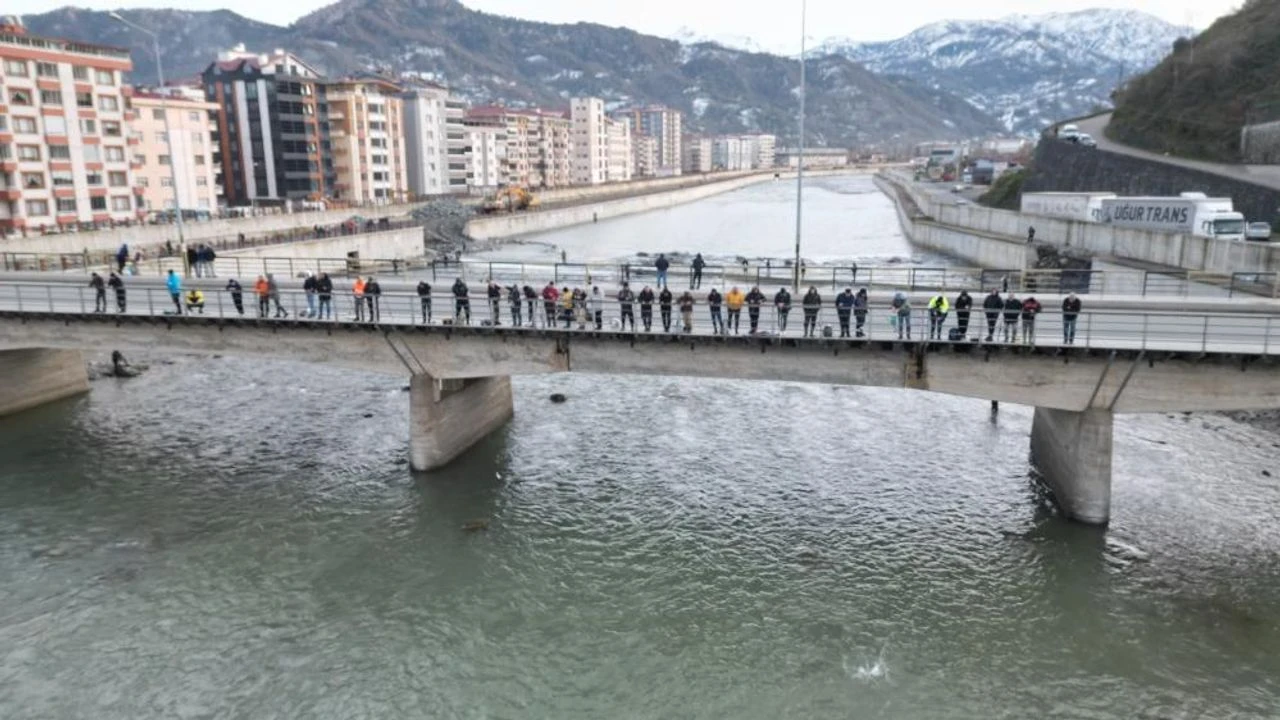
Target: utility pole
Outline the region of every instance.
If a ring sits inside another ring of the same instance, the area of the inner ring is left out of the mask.
[[[795,254],[793,268],[793,291],[797,296],[800,291],[801,267],[802,201],[805,147],[805,86],[806,22],[807,0],[802,0],[799,102],[799,129],[797,179]]]

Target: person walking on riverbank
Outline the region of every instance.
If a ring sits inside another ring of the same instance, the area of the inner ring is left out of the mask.
[[[635,294],[630,288],[628,283],[624,282],[617,296],[620,307],[620,328],[625,331],[629,321],[631,330],[635,333],[635,320],[633,312],[633,302],[635,299]]]
[[[1041,303],[1032,296],[1029,296],[1022,304],[1021,318],[1023,330],[1023,344],[1028,345],[1035,345],[1035,331],[1037,315],[1042,311]]]
[[[725,304],[727,312],[727,321],[723,329],[726,335],[731,326],[735,335],[739,333],[740,315],[742,308],[745,303],[745,296],[737,286],[733,286],[726,295],[725,298]]]
[[[804,319],[803,330],[804,337],[815,337],[818,317],[822,303],[821,297],[815,287],[811,286],[807,293],[802,299],[803,319]]]
[[[693,314],[695,302],[694,298],[691,292],[686,290],[679,299],[679,306],[682,318],[683,330],[684,333],[692,333],[693,327]]]
[[[104,280],[100,274],[93,272],[90,280],[89,285],[95,292],[95,313],[105,313],[107,308],[106,291],[106,285]]]
[[[639,294],[638,298],[640,306],[641,322],[645,332],[650,332],[652,325],[652,305],[655,300],[655,296],[652,290],[646,285]]]
[[[541,295],[544,302],[544,312],[546,321],[545,328],[554,328],[556,324],[555,315],[559,297],[559,291],[550,280],[547,285],[543,288]]]
[[[855,335],[858,339],[864,337],[864,327],[867,319],[869,307],[869,294],[867,288],[860,288],[855,296],[854,303],[855,329]]]
[[[950,309],[950,304],[943,294],[940,293],[929,300],[927,308],[929,317],[929,331],[928,338],[931,340],[941,340],[943,327]]]
[[[228,293],[237,312],[237,314],[243,316],[244,312],[243,299],[243,289],[239,282],[235,279],[231,278],[224,289]]]
[[[658,297],[660,311],[660,315],[664,332],[670,332],[672,313],[673,296],[669,289],[664,286]]]
[[[1071,293],[1064,300],[1062,306],[1062,319],[1064,344],[1074,344],[1078,317],[1082,307],[1082,303],[1075,293]]]
[[[835,303],[840,331],[839,337],[844,338],[850,337],[850,321],[853,307],[856,299],[851,288],[846,288],[842,293],[837,296]]]
[[[983,306],[987,328],[986,342],[992,342],[999,317],[1004,304],[998,291],[992,290],[984,299]]]
[[[718,334],[725,334],[725,327],[722,315],[722,307],[723,299],[718,290],[713,287],[707,296],[707,302],[710,309],[710,315],[713,327],[713,333]]]
[[[691,264],[692,270],[691,289],[700,289],[704,269],[706,265],[701,253],[697,253]]]
[[[269,296],[275,307],[275,318],[287,318],[289,314],[281,303],[278,285],[272,273],[266,274]]]
[[[1003,306],[1004,313],[1003,316],[1004,321],[1003,328],[1003,341],[1006,343],[1016,343],[1018,335],[1018,321],[1023,308],[1023,303],[1010,293],[1004,301]]]
[[[471,313],[469,299],[469,289],[467,284],[458,276],[450,289],[455,300],[455,306],[454,323],[466,320],[464,324],[471,325]]]
[[[745,299],[747,306],[750,326],[749,330],[751,334],[757,334],[761,308],[766,299],[764,295],[757,287],[753,287],[751,291],[747,294]]]
[[[782,333],[786,331],[788,317],[792,302],[792,297],[789,291],[783,286],[774,297],[774,302],[777,318],[778,332]]]
[[[661,252],[654,265],[656,272],[656,285],[666,289],[667,286],[667,274],[670,264],[664,253]]]
[[[317,283],[319,317],[322,319],[333,319],[332,302],[333,284],[327,273],[321,273]]]
[[[182,286],[181,278],[172,269],[167,272],[166,287],[169,293],[177,314],[181,315],[183,311],[181,302]]]
[[[424,280],[417,283],[416,292],[420,301],[420,308],[423,324],[430,324],[432,313],[431,291],[432,291],[431,285]]]
[[[111,272],[106,285],[114,290],[119,313],[124,313],[126,309],[126,290],[122,279],[116,272]]]

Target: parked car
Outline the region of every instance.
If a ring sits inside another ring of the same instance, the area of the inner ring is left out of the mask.
[[[1075,141],[1078,144],[1085,147],[1097,147],[1096,139],[1095,141],[1089,133],[1081,133],[1076,136]]]
[[[1080,134],[1078,126],[1074,124],[1067,124],[1060,127],[1057,131],[1057,137],[1058,139],[1070,142],[1075,142],[1076,139]]]
[[[1245,239],[1251,241],[1269,242],[1272,234],[1272,227],[1269,223],[1263,222],[1250,222],[1246,228]]]

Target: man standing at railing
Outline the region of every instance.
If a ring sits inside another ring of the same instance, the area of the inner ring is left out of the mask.
[[[269,288],[265,277],[260,275],[257,279],[254,286],[255,294],[258,301],[258,318],[265,318],[269,316],[270,305]]]
[[[664,253],[661,252],[654,265],[656,270],[656,286],[665,288],[667,285],[667,272],[670,264]]]
[[[469,288],[461,277],[457,277],[452,287],[452,293],[455,299],[455,322],[457,322],[465,317],[465,323],[469,325],[471,321],[471,314],[469,300]]]
[[[529,327],[536,327],[535,302],[538,296],[536,291],[530,285],[524,285],[522,290],[526,303],[527,314],[529,318]]]
[[[1064,344],[1074,344],[1078,316],[1082,307],[1082,303],[1075,293],[1071,293],[1064,300],[1062,304],[1062,314],[1063,334]]]
[[[95,313],[105,313],[107,305],[105,283],[103,279],[97,272],[92,272],[89,285],[95,292]]]
[[[494,281],[490,279],[487,289],[487,295],[489,302],[491,317],[491,321],[494,326],[500,325],[501,287]]]
[[[193,272],[199,278],[201,273],[197,248],[193,245],[189,245],[186,249],[185,253],[186,265],[186,273],[189,277]]]
[[[598,286],[593,286],[590,295],[587,300],[588,306],[589,318],[594,324],[594,330],[599,331],[602,329],[603,319],[604,296]]]
[[[418,296],[420,300],[420,306],[422,317],[422,322],[428,325],[431,321],[432,310],[431,303],[431,285],[424,280],[418,283],[416,290]]]
[[[645,286],[639,294],[638,298],[640,306],[641,322],[645,332],[650,332],[652,324],[652,306],[655,299],[655,295],[649,287]]]
[[[511,322],[513,327],[519,327],[523,324],[521,311],[522,293],[518,286],[514,284],[507,289],[507,299],[510,306]]]
[[[943,327],[950,308],[949,303],[943,294],[939,293],[929,301],[927,308],[929,316],[929,339],[941,340]]]
[[[126,290],[122,279],[116,272],[111,272],[106,284],[114,290],[117,302],[118,312],[123,313],[126,309]]]
[[[364,290],[368,306],[369,320],[372,324],[380,322],[380,302],[381,288],[376,278],[371,276],[367,280]]]
[[[722,307],[723,299],[720,293],[713,287],[707,296],[707,301],[710,311],[710,315],[713,327],[713,333],[718,334],[725,334],[725,329],[722,314]]]
[[[1023,343],[1027,345],[1035,345],[1035,332],[1036,316],[1041,312],[1042,308],[1041,304],[1033,296],[1029,296],[1022,304],[1021,318],[1023,329]]]
[[[275,311],[275,318],[283,318],[288,317],[288,312],[280,302],[279,287],[272,273],[266,273],[269,299],[274,303]]]
[[[837,296],[835,302],[840,330],[839,337],[844,338],[850,337],[850,320],[852,311],[855,301],[855,297],[851,288],[846,288],[842,293]]]
[[[986,342],[992,342],[994,339],[994,332],[1004,303],[1001,298],[998,291],[993,289],[985,298],[983,305],[987,328]]]
[[[1005,343],[1016,343],[1018,334],[1018,321],[1023,309],[1023,304],[1011,292],[1005,300],[1003,306],[1004,314],[1003,339]]]
[[[702,281],[703,270],[706,264],[701,253],[697,253],[691,264],[692,268],[692,272],[691,289],[699,289]]]
[[[633,302],[635,299],[635,294],[630,288],[628,283],[624,282],[617,296],[620,306],[620,328],[625,331],[629,321],[631,330],[635,333],[635,322],[633,310]]]
[[[327,273],[321,273],[317,283],[317,289],[319,305],[319,317],[322,319],[332,319],[333,315],[332,310],[332,300],[333,284]]]
[[[365,281],[361,277],[357,275],[353,283],[352,290],[355,311],[354,322],[360,322],[364,320],[364,299]]]
[[[663,331],[669,333],[671,325],[673,296],[669,289],[664,286],[658,297],[660,316],[663,327]]]
[[[778,321],[778,333],[785,332],[787,325],[787,321],[792,302],[792,296],[784,286],[775,295],[774,300]]]
[[[313,318],[317,317],[317,305],[318,281],[310,271],[306,271],[303,286],[307,306],[306,315]]]
[[[117,268],[117,272],[122,274],[130,256],[127,242],[121,245],[116,254]]]
[[[765,297],[758,287],[753,287],[751,291],[746,295],[745,300],[747,304],[748,310],[750,329],[750,334],[757,334],[761,308],[764,301]],[[736,331],[736,322],[735,324],[735,333]]]
[[[237,313],[242,316],[244,313],[242,287],[238,281],[231,277],[226,285],[225,289],[229,294]]]
[[[802,299],[803,318],[804,320],[803,332],[805,337],[816,337],[816,325],[822,302],[820,295],[814,286],[811,286],[809,290]]]
[[[176,309],[176,314],[182,315],[181,293],[182,291],[182,285],[180,277],[171,269],[169,269],[166,281],[166,286]]]
[[[745,296],[737,286],[733,286],[728,292],[725,297],[725,302],[727,313],[727,321],[723,328],[725,335],[731,327],[735,334],[739,334],[740,316],[741,310],[746,300]]]
[[[550,280],[547,285],[543,288],[541,295],[544,303],[544,313],[546,321],[545,328],[554,328],[556,324],[555,320],[556,310],[559,298],[559,291]]]
[[[855,337],[862,338],[864,335],[864,328],[868,314],[869,300],[868,290],[865,288],[860,288],[854,299],[855,333]]]

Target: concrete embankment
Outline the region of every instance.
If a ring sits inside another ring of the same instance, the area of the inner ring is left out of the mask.
[[[1035,253],[1025,241],[988,233],[947,226],[933,220],[923,198],[917,199],[901,185],[881,176],[876,176],[872,181],[894,203],[902,230],[912,242],[922,247],[952,256],[978,267],[1018,270],[1030,267],[1035,258]]]
[[[979,243],[980,247],[970,247],[971,238],[983,238],[1016,244],[1025,242],[1029,228],[1035,227],[1037,244],[1049,244],[1085,257],[1109,258],[1152,266],[1216,273],[1280,271],[1280,243],[1251,243],[1114,227],[1108,225],[1029,215],[970,204],[947,203],[931,197],[902,176],[886,172],[877,178],[877,185],[900,206],[908,200],[918,208],[920,214],[903,227],[917,243],[985,265],[989,262],[969,253],[990,251],[989,243]],[[927,226],[942,230],[926,230]]]

